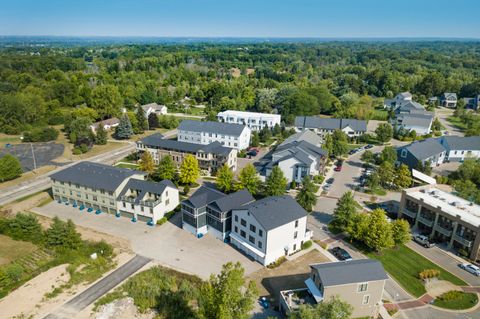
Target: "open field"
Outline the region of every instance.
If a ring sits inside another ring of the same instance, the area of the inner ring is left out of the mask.
[[[21,258],[26,256],[31,253],[37,248],[34,244],[27,242],[14,240],[7,236],[0,234],[0,266],[4,265]]]

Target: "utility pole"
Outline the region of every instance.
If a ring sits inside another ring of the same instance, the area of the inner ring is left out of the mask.
[[[34,170],[36,170],[37,169],[35,156],[34,151],[33,145],[34,144],[30,143],[32,155],[33,160]]]

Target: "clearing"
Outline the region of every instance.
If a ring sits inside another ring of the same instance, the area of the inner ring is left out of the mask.
[[[22,241],[18,241],[10,238],[10,237],[0,234],[0,266],[4,265],[21,258],[26,256],[33,252],[37,247],[33,244],[28,242]]]

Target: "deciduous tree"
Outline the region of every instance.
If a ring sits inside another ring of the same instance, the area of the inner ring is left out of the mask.
[[[404,219],[398,219],[393,222],[392,223],[392,232],[393,240],[396,246],[398,246],[406,243],[410,241],[411,237],[410,228],[409,222]]]
[[[217,175],[216,184],[218,189],[219,189],[226,193],[230,193],[234,188],[234,174],[230,168],[229,169],[228,165],[225,164],[218,170]]]
[[[2,182],[14,179],[20,176],[22,176],[21,175],[23,171],[20,162],[17,158],[10,154],[5,154],[4,156],[0,158],[0,181]]]
[[[342,231],[347,230],[353,221],[353,219],[359,208],[359,204],[355,200],[352,192],[348,191],[342,195],[338,201],[335,209],[334,210],[334,214],[332,222],[333,225]]]
[[[311,212],[316,204],[317,203],[316,188],[315,184],[312,181],[308,175],[303,178],[301,187],[296,197],[297,202],[303,207],[306,211]]]
[[[172,180],[175,178],[176,174],[176,166],[171,156],[167,155],[162,157],[158,165],[157,170],[155,175],[156,179],[161,180]]]
[[[153,172],[155,169],[155,164],[151,154],[148,151],[144,151],[141,157],[139,163],[139,169],[149,174],[153,173]]]
[[[376,128],[375,132],[379,141],[383,143],[385,143],[389,141],[393,136],[393,129],[391,125],[387,123],[382,123]]]
[[[251,164],[247,164],[241,171],[238,178],[237,189],[246,189],[253,195],[254,195],[258,192],[261,181],[254,166]]]
[[[180,167],[180,170],[179,179],[181,183],[186,185],[190,185],[196,182],[200,175],[200,171],[198,161],[193,155],[189,154],[184,159]]]
[[[412,183],[412,176],[409,168],[405,164],[401,164],[396,170],[396,171],[393,183],[399,188],[402,189],[410,187]]]

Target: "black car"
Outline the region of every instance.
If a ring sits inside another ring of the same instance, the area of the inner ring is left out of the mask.
[[[329,184],[333,184],[333,183],[335,179],[334,178],[330,178],[326,180],[326,183]]]
[[[373,145],[371,144],[369,144],[364,147],[365,149],[369,149],[373,148]]]
[[[355,154],[357,151],[356,149],[351,149],[353,150],[350,150],[348,154],[351,155]]]
[[[352,260],[352,258],[350,254],[344,249],[340,247],[337,246],[337,247],[332,248],[331,251],[334,256],[341,261],[348,261]]]
[[[252,156],[254,157],[259,153],[255,150],[251,150],[248,152],[247,153],[248,156]]]

